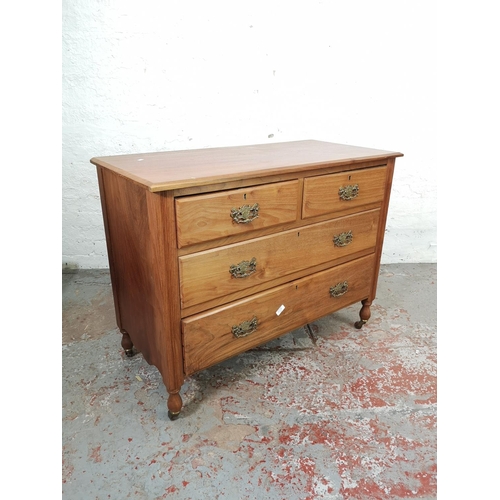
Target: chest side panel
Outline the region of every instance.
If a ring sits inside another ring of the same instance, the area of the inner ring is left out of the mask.
[[[110,171],[102,169],[101,196],[105,204],[106,234],[113,290],[115,298],[115,307],[118,311],[120,327],[129,333],[135,346],[139,349],[150,363],[154,363],[155,354],[148,333],[154,330],[154,310],[150,298],[153,293],[152,284],[149,278],[150,270],[148,243],[150,236],[147,209],[147,193],[145,189]]]

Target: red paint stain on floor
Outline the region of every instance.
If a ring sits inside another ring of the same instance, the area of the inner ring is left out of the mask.
[[[314,462],[302,454],[310,445],[323,445],[330,455],[329,460],[337,469],[342,481],[339,493],[347,499],[366,500],[387,499],[404,497],[409,498],[435,495],[437,490],[436,467],[434,462],[435,450],[424,438],[423,442],[416,440],[412,436],[392,435],[390,426],[374,419],[363,419],[358,421],[306,423],[282,428],[279,437],[279,442],[282,446],[276,451],[275,460],[276,464],[286,464],[290,462],[290,449],[298,449],[299,456],[292,457],[297,467],[281,466],[284,475],[271,477],[276,482],[285,483],[297,479],[298,475],[311,478],[304,487],[308,494],[314,491],[313,477],[318,476]],[[408,461],[407,456],[409,450],[416,456],[414,463]],[[418,422],[414,420],[412,424],[421,426],[424,419],[420,418]],[[327,488],[328,482],[321,483]]]
[[[431,404],[436,404],[437,402],[437,396],[435,395],[433,395],[426,399],[415,399],[415,404],[420,404],[424,405]]]
[[[424,371],[420,372],[415,370],[408,369],[401,365],[394,365],[387,368],[385,367],[368,372],[350,384],[345,386],[343,390],[352,394],[361,404],[361,408],[369,408],[373,406],[386,406],[389,404],[385,400],[389,396],[397,394],[432,394],[436,392],[437,382],[436,377]],[[435,400],[431,397],[422,402],[426,404]]]
[[[102,462],[102,459],[100,451],[101,451],[101,445],[97,446],[98,447],[93,448],[89,456],[90,459],[93,460],[94,463],[97,463]]]

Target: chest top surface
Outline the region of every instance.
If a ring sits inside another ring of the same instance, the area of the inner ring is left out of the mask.
[[[288,174],[298,170],[311,170],[326,166],[347,163],[352,163],[399,157],[402,153],[313,140],[212,148],[97,157],[91,158],[91,163],[109,169],[146,187],[153,192],[207,185],[215,182],[239,180],[255,177]]]

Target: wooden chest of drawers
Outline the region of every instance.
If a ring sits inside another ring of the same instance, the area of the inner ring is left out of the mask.
[[[168,392],[169,417],[173,419],[179,415],[183,404],[179,393],[186,376],[236,355],[358,301],[362,303],[357,329],[370,318],[370,304],[375,296],[395,158],[402,154],[317,141],[298,141],[285,143],[91,158],[97,167],[117,321],[126,355],[133,355],[135,346],[148,362],[159,369]]]

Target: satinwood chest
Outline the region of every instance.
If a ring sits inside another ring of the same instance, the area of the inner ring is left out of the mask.
[[[99,157],[90,159],[97,168],[117,322],[126,354],[133,355],[135,346],[149,363],[157,367],[167,388],[169,417],[175,419],[183,407],[179,393],[186,376],[244,352],[299,327],[354,303],[361,302],[360,320],[354,324],[358,329],[370,318],[370,306],[375,296],[395,160],[401,153],[309,140],[283,143]]]

